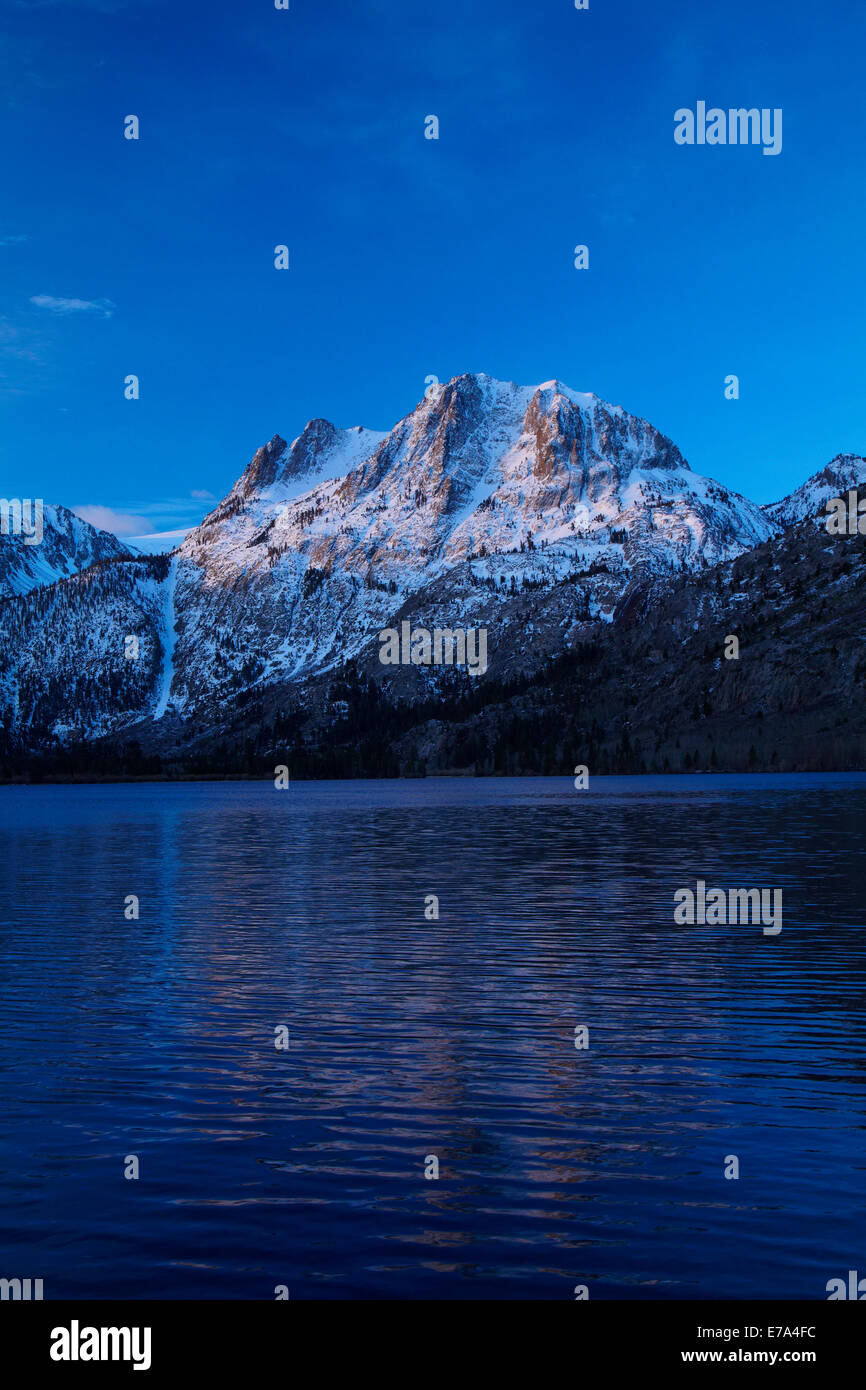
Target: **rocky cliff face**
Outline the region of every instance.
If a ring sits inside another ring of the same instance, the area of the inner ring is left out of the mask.
[[[611,619],[623,594],[638,576],[699,568],[737,554],[773,534],[777,528],[756,505],[691,472],[674,444],[644,421],[554,381],[534,388],[465,375],[437,388],[386,436],[363,430],[339,431],[325,421],[313,420],[289,448],[278,436],[257,454],[230,496],[185,541],[178,556],[178,636],[172,697],[175,709],[189,713],[231,681],[236,667],[224,663],[234,635],[244,633],[244,660],[252,662],[260,683],[310,675],[364,652],[382,628],[411,615],[450,627],[486,624],[496,629],[498,660],[513,661],[517,636],[510,631],[514,593],[529,583],[538,593],[540,629],[554,628],[537,643],[518,640],[526,661],[572,636],[577,623]],[[569,578],[579,585],[564,605],[559,595],[546,615],[545,600]]]

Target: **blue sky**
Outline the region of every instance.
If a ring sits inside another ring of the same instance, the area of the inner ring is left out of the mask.
[[[3,195],[0,214],[0,493],[104,508],[134,518],[128,532],[193,524],[233,483],[257,447],[276,432],[292,439],[312,416],[388,429],[422,398],[425,378],[478,370],[526,384],[557,377],[647,418],[676,441],[693,467],[763,502],[784,494],[840,451],[866,452],[863,63],[866,23],[861,2],[593,0],[585,13],[568,0],[463,0],[457,5],[394,0],[292,0],[288,13],[260,0],[6,0],[0,20],[0,102]],[[783,151],[775,158],[754,147],[677,147],[674,111],[705,99],[710,105],[783,108]],[[573,246],[590,246],[590,271],[573,269]],[[291,270],[274,270],[274,246],[290,246]],[[141,400],[123,400],[127,374],[141,377]],[[126,115],[140,116],[140,141],[122,138]],[[426,115],[439,116],[440,140],[424,140]],[[723,398],[728,374],[740,376],[740,400]]]

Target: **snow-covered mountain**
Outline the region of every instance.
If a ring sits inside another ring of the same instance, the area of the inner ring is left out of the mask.
[[[115,536],[96,528],[64,507],[57,505],[43,505],[42,510],[42,537],[38,544],[36,534],[29,538],[22,534],[0,534],[0,598],[28,593],[38,586],[51,584],[60,578],[80,572],[97,561],[129,558],[130,551]],[[33,521],[35,515],[29,503],[24,513]]]
[[[759,507],[691,471],[674,445],[645,421],[554,381],[524,388],[482,375],[465,375],[437,388],[387,434],[313,420],[290,446],[277,435],[255,457],[228,497],[183,541],[177,563],[178,628],[172,701],[185,710],[231,675],[225,656],[240,634],[259,683],[308,675],[361,653],[399,616],[449,627],[494,625],[501,655],[514,646],[514,598],[528,586],[539,591],[536,606],[571,580],[563,610],[547,617],[555,644],[569,643],[581,621],[611,619],[626,588],[638,577],[703,566],[740,553],[775,533]]]
[[[770,512],[691,470],[674,444],[643,419],[554,381],[528,388],[469,373],[437,387],[388,433],[312,420],[290,445],[278,435],[258,451],[230,493],[169,557],[139,558],[63,581],[32,599],[10,600],[0,612],[6,655],[0,667],[0,720],[9,727],[68,737],[135,732],[135,738],[183,744],[255,702],[267,690],[303,689],[350,658],[406,699],[422,698],[440,674],[429,668],[384,668],[378,664],[378,632],[406,620],[428,628],[488,628],[489,670],[499,676],[527,672],[628,612],[676,575],[733,558],[780,534],[781,522]],[[137,657],[128,657],[129,637],[137,638]]]
[[[813,475],[794,491],[779,502],[767,506],[763,509],[772,522],[786,528],[808,519],[815,519],[820,524],[825,524],[827,519],[826,504],[829,499],[847,496],[848,491],[866,483],[866,457],[848,453],[838,455],[823,469]]]
[[[387,435],[361,429],[339,431],[326,421],[312,420],[290,447],[277,436],[259,452],[228,497],[186,540],[181,553],[213,574],[259,571],[299,554],[307,567],[397,582],[404,592],[472,557],[515,554],[532,539],[534,551],[549,547],[547,572],[568,572],[574,562],[605,557],[627,568],[655,554],[663,564],[710,562],[767,538],[774,531],[759,507],[691,471],[674,445],[647,423],[591,395],[578,393],[554,381],[534,388],[499,382],[483,375],[465,375],[437,389]]]

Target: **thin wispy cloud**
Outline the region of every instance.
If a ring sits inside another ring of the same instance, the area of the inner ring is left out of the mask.
[[[36,306],[57,314],[64,315],[80,313],[95,313],[107,318],[111,317],[116,306],[109,299],[102,299],[91,301],[74,298],[65,298],[42,294],[30,297],[30,303]]]
[[[45,346],[41,329],[36,322],[22,326],[7,317],[0,316],[0,398],[23,396],[46,386],[46,365]]]
[[[20,244],[28,241],[30,237],[26,234],[17,234],[13,235],[0,236],[0,246],[8,246]]]
[[[15,0],[16,7],[31,10],[62,7],[68,9],[76,8],[95,11],[108,14],[125,10],[134,4],[140,3],[140,0]]]
[[[192,490],[187,498],[134,499],[127,503],[129,509],[102,504],[78,504],[70,506],[70,510],[94,526],[123,538],[151,537],[155,534],[181,537],[192,527],[200,523],[205,508],[193,502],[206,503],[214,501],[214,494],[204,489]]]
[[[23,334],[20,328],[7,317],[0,317],[0,353],[27,361],[37,361],[38,354],[34,347],[30,335]]]
[[[112,508],[96,504],[71,505],[70,510],[76,515],[99,529],[115,534],[119,537],[138,535],[148,532],[152,529],[152,523],[147,519],[139,515],[118,511]]]

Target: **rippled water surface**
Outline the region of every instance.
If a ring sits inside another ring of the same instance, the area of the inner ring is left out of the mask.
[[[584,1283],[592,1298],[825,1297],[826,1280],[866,1266],[866,932],[866,776],[825,777],[604,778],[578,793],[568,778],[297,784],[280,793],[269,783],[0,788],[0,1276],[44,1278],[46,1297],[271,1298],[282,1283],[293,1297],[568,1298]],[[759,926],[676,926],[673,892],[700,879],[715,887],[781,887],[785,899],[782,934],[767,938]],[[424,1179],[426,1156],[439,1156],[440,1180]],[[140,898],[140,920],[124,920],[127,896]],[[274,1029],[289,1026],[290,1050],[277,1052]],[[126,1156],[140,1158],[139,1180],[123,1178]],[[424,919],[427,895],[439,896],[439,920]],[[727,1155],[739,1157],[740,1180],[725,1180]],[[589,1051],[574,1049],[578,1025],[590,1028]]]

